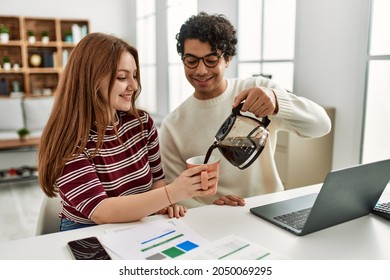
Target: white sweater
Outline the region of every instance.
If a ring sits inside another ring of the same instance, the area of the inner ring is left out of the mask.
[[[278,107],[278,113],[268,117],[272,121],[268,127],[270,134],[266,146],[256,161],[246,169],[241,170],[230,164],[216,148],[212,154],[221,157],[221,162],[217,195],[210,197],[199,197],[180,202],[189,207],[194,207],[212,203],[221,196],[232,194],[244,198],[282,190],[284,189],[277,170],[274,158],[277,139],[277,131],[282,130],[291,131],[302,137],[320,137],[329,133],[331,126],[330,120],[324,109],[315,103],[305,98],[297,96],[282,89],[269,80],[259,77],[244,80],[236,79],[228,79],[226,91],[216,98],[205,100],[199,100],[192,95],[164,119],[160,131],[160,147],[164,171],[168,183],[172,182],[182,172],[186,169],[186,159],[194,156],[205,155],[209,147],[213,144],[215,135],[222,124],[232,111],[232,104],[235,96],[243,90],[257,86],[273,88],[277,97]]]

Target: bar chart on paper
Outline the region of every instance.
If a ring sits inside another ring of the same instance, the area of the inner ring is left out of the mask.
[[[186,253],[200,246],[199,245],[187,239],[183,233],[180,233],[176,230],[170,230],[168,232],[145,241],[140,243],[146,246],[140,250],[146,253],[155,249],[158,251],[145,258],[147,259],[156,260],[165,259],[166,257],[173,258],[177,257]]]
[[[165,220],[158,221],[108,234],[99,238],[103,245],[123,259],[140,259],[153,260],[174,259],[187,253],[207,243],[207,241],[198,235],[179,220]]]

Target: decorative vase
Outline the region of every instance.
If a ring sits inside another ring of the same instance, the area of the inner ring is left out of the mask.
[[[0,33],[0,42],[4,43],[8,43],[9,41],[9,33]]]
[[[30,36],[28,37],[28,41],[30,44],[34,44],[36,41],[36,37],[34,36]]]
[[[12,88],[13,92],[20,92],[20,86],[19,81],[13,81],[12,84]]]
[[[3,66],[5,71],[10,71],[11,69],[11,63],[10,62],[6,62],[6,64],[5,62]]]
[[[42,39],[42,43],[44,44],[48,44],[49,42],[49,37],[47,36],[43,36]]]
[[[26,141],[29,137],[28,135],[24,135],[22,136],[21,136],[18,138],[22,141]]]

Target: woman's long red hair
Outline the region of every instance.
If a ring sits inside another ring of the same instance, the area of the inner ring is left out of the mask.
[[[103,80],[110,76],[109,95],[117,74],[117,67],[122,53],[126,51],[130,52],[134,58],[138,69],[136,78],[139,86],[137,93],[132,95],[131,108],[128,113],[134,115],[140,120],[138,111],[135,105],[136,100],[141,90],[138,51],[124,41],[116,37],[100,33],[91,33],[82,39],[73,50],[62,74],[55,95],[55,100],[51,114],[41,137],[38,154],[38,179],[42,189],[47,196],[54,197],[58,191],[55,182],[62,174],[66,162],[81,153],[85,148],[92,125],[96,122],[98,126],[98,139],[96,152],[101,147],[107,124],[114,120],[110,106],[98,92]]]

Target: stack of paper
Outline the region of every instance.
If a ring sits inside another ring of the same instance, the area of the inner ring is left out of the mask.
[[[189,227],[182,220],[172,219],[170,220],[160,220],[152,222],[126,229],[123,229],[109,233],[99,238],[103,246],[123,259],[145,260],[160,260],[185,259],[202,260],[206,259],[213,260],[249,260],[272,259],[282,259],[284,258],[254,243],[233,235],[230,235],[212,242],[208,241],[200,236]]]

